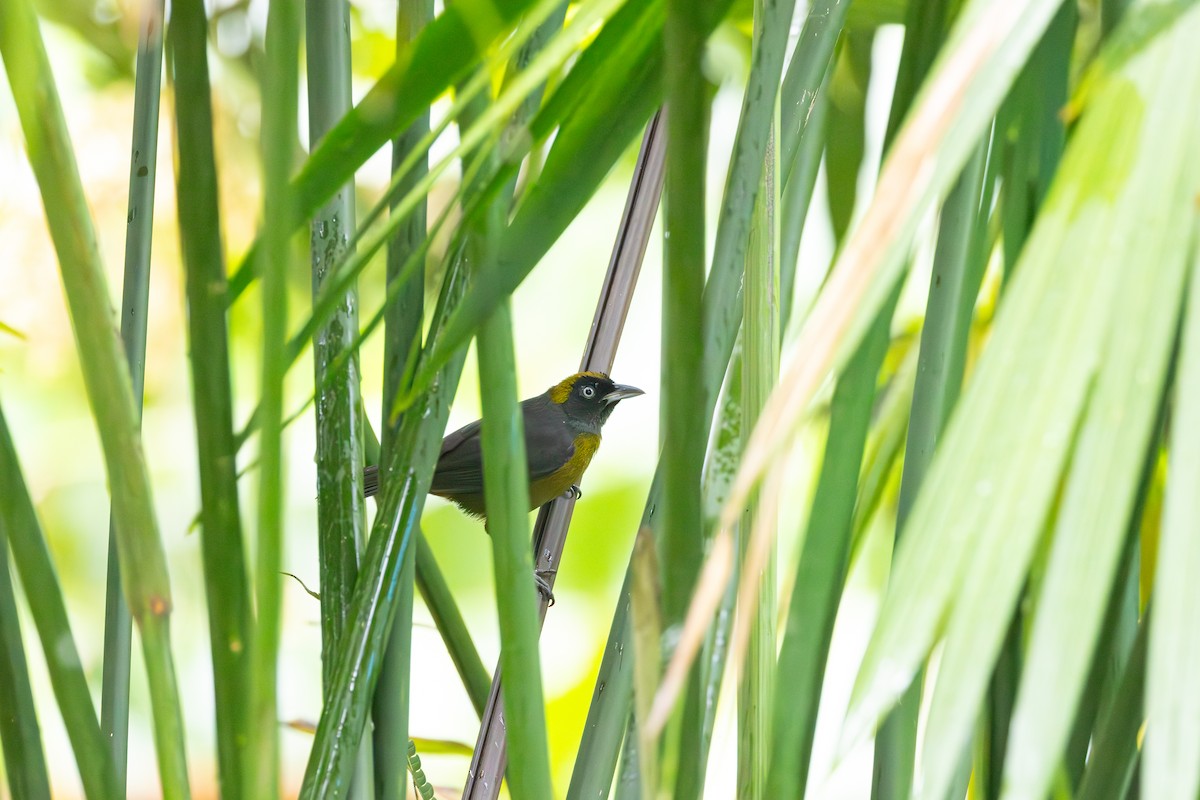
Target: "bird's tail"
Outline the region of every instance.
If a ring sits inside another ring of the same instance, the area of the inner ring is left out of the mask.
[[[379,470],[378,466],[366,466],[363,473],[364,481],[364,497],[371,497],[377,494],[379,490]]]

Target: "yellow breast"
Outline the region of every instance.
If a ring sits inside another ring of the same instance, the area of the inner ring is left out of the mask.
[[[574,443],[574,452],[571,458],[560,468],[549,476],[532,482],[530,486],[530,496],[531,506],[536,508],[564,493],[573,485],[578,485],[585,471],[599,446],[601,437],[595,434],[586,433],[576,436]]]

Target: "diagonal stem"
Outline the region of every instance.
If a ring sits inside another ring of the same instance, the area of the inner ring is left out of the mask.
[[[661,197],[666,138],[663,113],[659,112],[648,125],[631,182],[630,190],[591,330],[581,363],[581,371],[610,371]],[[507,760],[499,670],[497,670],[484,711],[466,786],[463,795],[464,800],[494,800],[498,795]],[[572,497],[561,497],[542,507],[534,527],[535,569],[547,575],[552,588],[563,549],[575,502]],[[539,593],[540,617],[544,622],[548,600]]]

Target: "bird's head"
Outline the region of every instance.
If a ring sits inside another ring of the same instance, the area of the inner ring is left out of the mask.
[[[549,390],[550,400],[561,406],[568,419],[586,428],[598,431],[621,400],[645,393],[636,387],[614,383],[607,375],[597,372],[581,372],[564,379]]]

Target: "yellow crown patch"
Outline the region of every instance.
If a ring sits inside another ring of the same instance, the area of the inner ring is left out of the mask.
[[[563,380],[550,389],[550,395],[553,402],[560,404],[566,402],[576,382],[581,378],[588,377],[607,380],[608,376],[606,374],[598,372],[582,372],[571,376]]]

